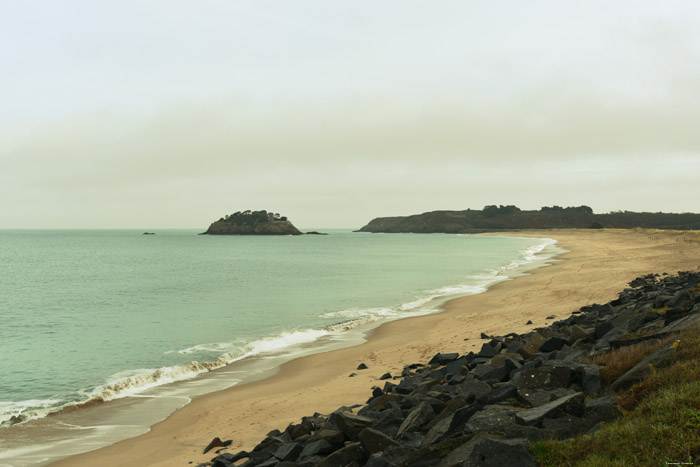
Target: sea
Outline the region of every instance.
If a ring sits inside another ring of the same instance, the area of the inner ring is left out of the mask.
[[[552,239],[443,234],[372,234],[340,229],[315,229],[328,235],[280,236],[202,236],[197,229],[163,229],[150,236],[136,230],[0,230],[0,466],[44,465],[59,458],[100,447],[142,433],[197,396],[272,374],[281,363],[303,355],[362,343],[373,328],[386,321],[438,312],[442,303],[452,298],[484,292],[492,285],[551,263],[560,250]]]

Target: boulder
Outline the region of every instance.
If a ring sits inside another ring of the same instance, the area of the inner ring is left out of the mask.
[[[523,388],[540,389],[548,389],[568,387],[572,380],[572,372],[569,366],[553,364],[537,368],[525,369],[520,373],[521,377],[519,387]]]
[[[536,467],[537,465],[527,448],[528,442],[524,439],[505,439],[486,434],[478,434],[469,441],[450,452],[440,463],[437,467],[501,467],[505,466]]]
[[[481,431],[489,431],[503,428],[515,424],[513,416],[517,413],[523,410],[509,405],[488,405],[473,415],[466,424],[465,428],[465,432],[469,433],[473,433]]]
[[[359,437],[360,442],[365,451],[370,455],[379,452],[383,451],[390,447],[399,446],[399,444],[390,437],[378,430],[371,428],[365,428],[360,432]]]
[[[359,432],[363,430],[363,429],[372,425],[373,421],[372,419],[364,416],[354,414],[347,411],[342,411],[340,412],[334,412],[329,418],[329,422],[339,428],[348,439],[355,441],[358,439]]]
[[[303,450],[303,446],[298,443],[288,443],[280,446],[273,456],[281,461],[295,461],[299,456]]]
[[[515,414],[515,420],[517,424],[532,426],[541,426],[542,420],[546,418],[557,418],[567,414],[579,416],[583,416],[585,412],[584,393],[578,392],[573,394],[565,396],[540,406],[525,410]]]
[[[313,441],[305,445],[303,449],[299,455],[299,458],[304,458],[332,452],[335,450],[334,446],[324,439],[319,439],[321,440]]]
[[[646,378],[653,370],[653,368],[661,368],[670,362],[676,349],[670,344],[663,348],[644,358],[610,385],[610,391],[616,391],[628,388]]]
[[[360,442],[349,444],[342,448],[334,452],[324,459],[318,464],[318,467],[332,467],[347,466],[352,463],[355,462],[361,465],[367,459]]]
[[[423,401],[415,407],[409,415],[405,419],[399,428],[396,434],[397,438],[403,436],[406,432],[415,431],[430,421],[436,414],[429,403]]]

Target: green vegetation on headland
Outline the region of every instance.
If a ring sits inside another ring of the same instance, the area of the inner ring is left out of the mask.
[[[535,229],[584,228],[598,229],[603,228],[641,228],[687,230],[700,230],[700,214],[690,213],[658,213],[623,211],[618,211],[605,214],[595,214],[589,206],[570,207],[546,206],[537,211],[525,211],[513,205],[502,206],[488,205],[481,210],[449,211],[432,211],[417,215],[375,218],[358,231],[363,232],[408,233],[472,233],[507,230]]]
[[[236,212],[230,215],[226,215],[210,225],[209,229],[203,234],[220,235],[300,235],[302,234],[287,218],[277,213],[267,212],[266,210],[256,211],[245,210]]]

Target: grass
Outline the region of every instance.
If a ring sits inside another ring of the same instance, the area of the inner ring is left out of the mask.
[[[613,466],[666,465],[670,462],[700,462],[700,368],[700,334],[697,328],[681,333],[673,365],[654,371],[647,380],[618,395],[622,407],[627,409],[623,417],[605,426],[594,435],[586,435],[563,441],[544,441],[531,444],[531,452],[542,466]],[[606,366],[611,365],[615,357],[611,354]]]

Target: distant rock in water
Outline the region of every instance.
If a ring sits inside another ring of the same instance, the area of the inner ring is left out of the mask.
[[[155,233],[151,232],[145,232],[141,235],[155,235]]]
[[[303,235],[287,218],[275,213],[264,211],[251,211],[249,210],[228,215],[211,224],[208,230],[202,234],[219,235]]]
[[[329,235],[326,233],[324,233],[316,231],[308,231],[310,232],[305,232],[305,235]]]

